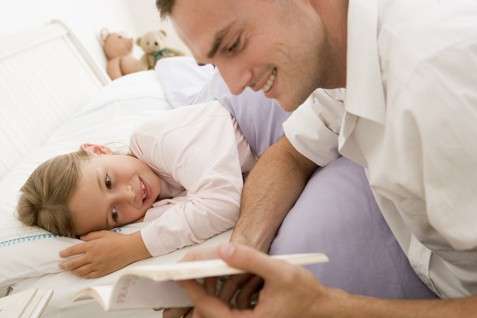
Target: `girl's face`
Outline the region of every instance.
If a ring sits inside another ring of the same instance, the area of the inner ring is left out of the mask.
[[[109,229],[131,223],[142,218],[158,197],[160,192],[160,179],[148,165],[134,157],[126,155],[113,155],[107,147],[88,144],[81,147],[92,155],[91,159],[83,162],[81,169],[81,174],[76,188],[69,201],[69,206],[72,216],[74,230],[77,235],[83,235],[92,231]]]

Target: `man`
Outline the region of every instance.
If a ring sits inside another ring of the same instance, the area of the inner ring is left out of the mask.
[[[170,15],[178,32],[198,62],[216,64],[233,94],[237,94],[247,87],[264,92],[267,97],[277,99],[284,109],[290,111],[305,102],[285,123],[285,137],[264,153],[251,174],[244,189],[241,216],[232,237],[232,242],[245,244],[266,251],[283,219],[299,195],[316,166],[326,166],[341,154],[364,166],[373,192],[383,216],[420,279],[441,298],[463,298],[458,300],[391,301],[358,296],[325,286],[313,279],[307,271],[275,261],[252,249],[239,245],[226,245],[217,253],[230,264],[257,274],[266,281],[254,310],[232,310],[192,281],[184,284],[196,306],[196,315],[203,317],[318,317],[325,316],[448,317],[476,315],[477,297],[471,296],[477,292],[477,220],[472,213],[476,207],[477,173],[477,148],[472,138],[476,135],[477,79],[477,2],[469,0],[444,1],[430,0],[275,0],[193,0],[161,1],[157,3],[163,15]],[[321,91],[316,88],[332,89],[346,87],[346,93]],[[245,295],[254,289],[244,285]]]

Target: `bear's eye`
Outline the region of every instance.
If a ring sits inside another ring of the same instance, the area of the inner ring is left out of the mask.
[[[124,38],[120,35],[118,36],[120,40],[121,39]]]

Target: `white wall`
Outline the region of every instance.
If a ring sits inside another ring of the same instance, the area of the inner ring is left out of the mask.
[[[104,55],[98,42],[97,37],[101,28],[106,27],[113,31],[124,31],[132,36],[137,36],[160,27],[162,23],[155,7],[155,0],[0,0],[0,36],[36,27],[52,19],[60,19],[69,25],[98,62],[104,65]],[[170,26],[166,23],[165,29],[169,31],[170,36],[169,43],[175,47],[182,48],[182,44],[171,30]],[[135,55],[140,55],[141,51],[136,48]]]
[[[187,47],[183,43],[177,36],[171,24],[168,20],[162,20],[159,15],[159,13],[155,5],[155,0],[132,0],[129,5],[130,7],[130,11],[138,33],[140,35],[146,32],[160,28],[164,29],[168,33],[167,44],[175,48],[181,49],[183,51],[187,53],[188,51]]]

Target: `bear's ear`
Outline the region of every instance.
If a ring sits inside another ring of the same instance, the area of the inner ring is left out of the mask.
[[[110,33],[108,29],[106,28],[102,28],[100,32],[99,39],[102,45],[104,45],[105,42]]]

